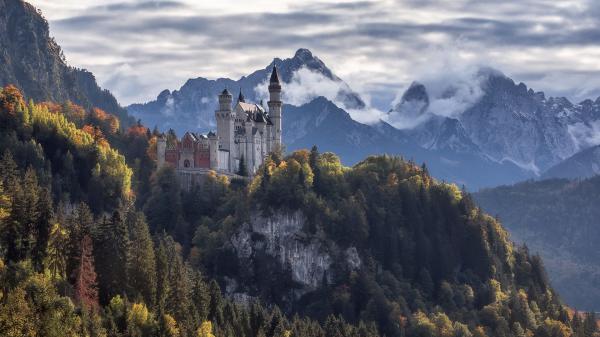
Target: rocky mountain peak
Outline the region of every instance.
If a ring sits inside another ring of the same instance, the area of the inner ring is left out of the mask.
[[[309,49],[303,48],[299,48],[295,53],[294,58],[296,58],[302,60],[310,60],[314,58],[311,51]]]
[[[71,67],[66,63],[60,47],[50,35],[47,21],[32,5],[19,0],[0,1],[0,66],[0,86],[12,84],[18,87],[26,97],[38,101],[52,101],[61,103],[69,100],[86,107],[97,107],[119,116],[124,125],[133,122],[111,94],[98,86],[94,77],[90,72]]]
[[[420,83],[415,81],[410,86],[403,95],[400,102],[417,101],[421,101],[429,104],[429,97],[426,89],[424,85]]]

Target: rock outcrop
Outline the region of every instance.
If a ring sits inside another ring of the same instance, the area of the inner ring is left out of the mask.
[[[269,216],[265,216],[257,212],[250,217],[250,221],[243,224],[230,238],[230,247],[235,253],[240,265],[247,269],[252,269],[261,263],[258,259],[268,256],[276,261],[275,268],[285,275],[283,279],[290,279],[294,285],[287,301],[293,301],[308,293],[332,282],[334,274],[334,266],[348,270],[359,270],[362,265],[361,258],[355,246],[343,250],[330,241],[323,240],[317,235],[310,235],[304,231],[307,225],[307,219],[300,211],[295,212],[278,212]],[[256,298],[255,289],[247,285],[248,279],[254,279],[256,275],[246,275],[246,279],[225,278],[226,293],[238,303],[246,304]],[[256,272],[255,268],[251,274]]]
[[[50,35],[48,23],[43,17],[32,5],[20,0],[8,0],[0,2],[0,86],[12,84],[18,87],[26,97],[38,101],[64,102],[69,100],[86,107],[98,107],[118,116],[124,124],[134,121],[126,115],[126,110],[120,106],[111,93],[99,87],[93,74],[85,70],[70,67],[66,62],[60,47]]]

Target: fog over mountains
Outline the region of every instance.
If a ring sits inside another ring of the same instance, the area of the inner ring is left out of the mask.
[[[588,100],[575,104],[564,98],[545,97],[544,92],[536,92],[522,83],[518,84],[500,72],[492,69],[480,69],[465,80],[461,80],[438,87],[431,93],[426,85],[415,82],[400,97],[397,103],[386,113],[373,108],[307,49],[299,49],[293,57],[285,59],[276,58],[266,67],[238,80],[223,78],[209,80],[201,77],[189,80],[178,90],[161,92],[155,101],[128,106],[128,111],[149,126],[157,125],[162,129],[172,128],[180,134],[190,129],[204,132],[215,128],[213,117],[217,94],[225,87],[234,92],[242,91],[247,98],[257,102],[267,98],[265,81],[272,66],[277,65],[284,82],[284,139],[288,150],[316,145],[325,150],[335,150],[347,164],[354,164],[366,155],[378,153],[400,154],[417,162],[426,162],[433,175],[441,179],[463,184],[472,189],[538,177],[548,169],[579,152],[600,142],[595,135],[600,126],[600,100]]]

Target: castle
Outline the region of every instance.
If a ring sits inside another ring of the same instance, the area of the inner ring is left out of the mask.
[[[217,128],[216,135],[213,131],[205,135],[188,132],[179,140],[168,141],[164,135],[157,140],[157,153],[158,169],[166,164],[173,166],[178,172],[182,185],[188,187],[197,182],[205,174],[212,170],[222,174],[233,176],[239,173],[240,164],[243,160],[248,175],[252,176],[263,162],[268,153],[282,148],[282,126],[281,122],[282,114],[281,85],[276,67],[273,67],[268,88],[270,98],[268,102],[268,113],[261,104],[246,102],[241,90],[236,104],[232,107],[233,97],[226,88],[218,97],[219,105],[215,113]]]

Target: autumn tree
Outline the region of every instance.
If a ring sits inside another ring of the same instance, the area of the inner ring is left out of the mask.
[[[90,310],[95,310],[98,304],[98,293],[96,281],[96,276],[93,252],[93,241],[89,235],[85,235],[82,240],[80,246],[81,247],[79,261],[79,266],[76,271],[75,283],[74,287],[76,300],[83,306]]]

